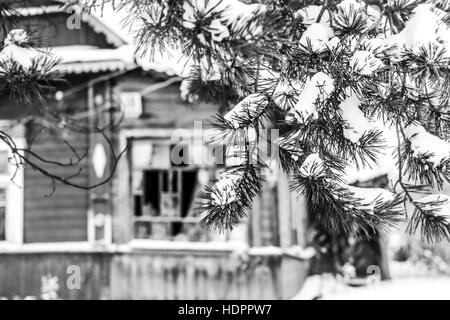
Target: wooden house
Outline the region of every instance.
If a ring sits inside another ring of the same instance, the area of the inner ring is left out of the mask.
[[[81,185],[92,185],[104,180],[114,168],[109,140],[117,151],[129,147],[119,162],[112,179],[97,188],[86,190],[55,182],[29,166],[17,171],[13,184],[9,179],[16,169],[7,162],[9,152],[5,145],[0,148],[0,297],[39,295],[41,276],[50,274],[59,278],[59,297],[66,299],[285,299],[295,296],[307,274],[308,264],[289,249],[305,247],[306,211],[304,202],[289,192],[288,179],[280,173],[273,182],[265,184],[262,196],[256,199],[251,213],[236,230],[222,234],[205,230],[199,224],[199,217],[193,214],[197,192],[216,177],[221,168],[213,163],[201,160],[187,165],[174,164],[170,157],[174,146],[172,138],[178,134],[194,138],[203,138],[202,121],[218,111],[216,106],[208,104],[189,105],[180,98],[180,79],[167,66],[157,65],[149,69],[137,63],[126,37],[122,36],[107,18],[73,10],[62,11],[60,1],[41,0],[17,9],[21,15],[19,22],[23,28],[38,30],[43,47],[51,47],[54,54],[63,58],[58,68],[67,82],[56,85],[57,92],[45,107],[55,112],[68,112],[86,126],[84,130],[69,130],[63,120],[56,124],[46,119],[17,122],[26,118],[31,108],[6,97],[1,97],[0,108],[1,127],[8,129],[18,146],[29,147],[38,155],[61,162],[86,153],[75,170],[81,169],[72,180]],[[72,168],[41,161],[41,167],[59,176],[70,176]],[[94,130],[94,126],[105,126],[120,121],[120,126],[106,131],[108,140]],[[189,156],[198,156],[204,149],[197,147],[187,148]],[[80,277],[80,286],[68,285],[75,275]]]

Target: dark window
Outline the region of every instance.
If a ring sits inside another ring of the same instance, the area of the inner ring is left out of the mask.
[[[199,218],[194,215],[194,208],[195,196],[201,188],[199,184],[199,171],[203,174],[208,173],[207,178],[211,174],[209,170],[201,169],[189,163],[177,161],[172,161],[174,155],[179,159],[188,160],[189,149],[186,145],[182,147],[149,140],[148,143],[153,145],[148,149],[141,139],[139,143],[141,150],[154,150],[151,159],[147,166],[142,166],[142,159],[146,156],[140,154],[139,150],[135,150],[134,154],[143,156],[137,160],[138,164],[133,166],[132,185],[134,186],[133,197],[135,237],[143,239],[166,240],[180,239],[185,240],[197,240],[206,239],[206,231],[199,226]],[[161,156],[168,151],[172,153],[170,160]],[[168,163],[162,163],[162,159],[167,159]]]

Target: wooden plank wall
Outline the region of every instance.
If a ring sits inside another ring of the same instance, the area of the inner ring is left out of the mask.
[[[180,252],[176,253],[164,252],[149,252],[115,253],[94,252],[90,253],[39,253],[3,254],[0,260],[0,296],[11,298],[15,295],[23,297],[31,295],[38,296],[40,291],[40,281],[42,275],[58,276],[60,288],[58,292],[62,299],[276,299],[292,297],[302,285],[301,278],[305,276],[302,262],[279,256],[251,256],[247,264],[241,264],[235,256],[229,253],[212,252],[208,253],[196,252]],[[81,271],[81,290],[67,289],[66,282],[68,278],[67,267],[72,265],[79,266]],[[281,273],[282,270],[291,274]]]
[[[181,99],[179,83],[176,83],[169,86],[151,92],[143,97],[143,115],[138,119],[125,119],[122,124],[122,128],[147,128],[151,127],[158,128],[166,128],[170,127],[176,129],[180,127],[194,129],[194,121],[205,121],[209,119],[218,111],[219,107],[211,104],[201,103],[195,105],[186,103]],[[146,89],[158,82],[150,77],[145,77],[138,71],[128,74],[120,78],[115,89],[118,92],[125,92],[129,91],[136,92]]]
[[[263,257],[264,261],[254,260],[255,264],[246,269],[236,260],[227,255],[169,255],[162,253],[153,255],[139,254],[117,256],[112,264],[111,275],[111,298],[116,299],[160,299],[275,299],[279,296],[277,271],[281,260],[273,257]]]
[[[19,296],[23,298],[27,296],[40,296],[41,281],[41,277],[46,275],[57,276],[60,288],[58,292],[59,296],[65,299],[99,299],[105,291],[105,285],[108,285],[107,277],[112,256],[110,254],[98,253],[53,253],[49,254],[35,253],[27,253],[23,254],[5,254],[0,257],[0,296],[10,298],[15,296]],[[79,266],[82,274],[81,281],[81,290],[71,290],[67,288],[66,282],[69,276],[68,266]]]
[[[107,43],[106,38],[103,34],[96,33],[87,23],[80,21],[80,29],[70,29],[66,27],[66,23],[71,15],[71,11],[69,14],[63,12],[61,13],[55,13],[47,14],[44,16],[33,16],[21,17],[18,23],[17,27],[32,31],[36,36],[40,47],[50,47],[76,45],[89,45],[104,48],[112,48],[113,46]],[[73,19],[70,21],[73,23]]]
[[[35,170],[29,166],[25,166],[24,181],[24,243],[38,242],[87,241],[87,223],[88,191],[56,182],[53,189],[52,181],[40,172]],[[81,155],[85,153],[88,146],[88,136],[84,133],[78,133],[71,131],[66,135],[61,131],[54,132],[43,132],[35,139],[32,145],[32,151],[47,159],[67,163],[72,159],[77,160],[72,151],[63,141],[67,139],[71,146]],[[70,181],[83,185],[88,185],[88,159],[84,159],[78,166],[72,168],[36,161],[42,168],[62,177],[66,177],[77,172],[81,167],[81,173]],[[32,139],[38,127],[31,125],[27,129],[28,140]]]

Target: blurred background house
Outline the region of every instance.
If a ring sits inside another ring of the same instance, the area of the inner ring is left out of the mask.
[[[29,117],[30,108],[5,96],[0,99],[1,126],[12,133],[18,146],[31,146],[35,159],[43,169],[60,176],[74,176],[73,181],[82,185],[93,185],[105,179],[114,167],[111,146],[120,151],[128,146],[128,150],[118,164],[115,175],[108,183],[92,190],[79,189],[56,182],[28,166],[18,171],[12,184],[10,179],[16,168],[8,165],[8,149],[0,150],[0,297],[39,295],[42,275],[52,275],[59,279],[58,296],[65,299],[273,299],[292,297],[299,289],[308,271],[305,255],[307,210],[303,201],[290,194],[287,178],[278,173],[277,179],[265,185],[263,195],[255,201],[251,214],[236,230],[221,234],[206,230],[199,225],[199,218],[194,212],[196,196],[203,186],[215,179],[222,168],[209,159],[194,164],[173,163],[170,156],[174,148],[172,138],[175,130],[186,129],[184,133],[193,137],[198,134],[194,127],[194,120],[204,120],[218,111],[217,106],[205,104],[189,105],[180,98],[180,74],[172,64],[155,62],[151,66],[138,63],[127,35],[118,27],[119,21],[111,17],[75,11],[71,8],[61,9],[61,2],[41,0],[17,9],[20,28],[33,31],[42,48],[50,47],[53,55],[63,58],[58,68],[66,81],[55,84],[57,90],[47,101],[46,109],[59,114],[57,124],[47,118]],[[182,157],[194,157],[209,151],[206,147],[187,144]],[[77,288],[65,285],[70,276],[81,276],[81,286]],[[77,166],[67,166],[41,161],[39,157],[65,163],[74,158]],[[61,114],[66,114],[80,123],[75,126],[65,122]],[[93,127],[108,127],[101,135]]]
[[[180,95],[184,61],[157,59],[153,62],[135,56],[130,35],[120,27],[120,18],[105,11],[105,15],[77,11],[74,7],[61,7],[61,1],[39,0],[17,8],[19,26],[31,32],[42,48],[50,48],[53,55],[62,59],[58,67],[65,80],[54,84],[56,90],[47,98],[45,117],[40,117],[39,110],[2,96],[0,100],[0,128],[12,134],[18,147],[31,147],[36,162],[49,173],[68,178],[80,185],[93,185],[106,179],[115,168],[115,174],[107,183],[91,190],[76,188],[57,182],[28,166],[19,170],[8,164],[9,150],[0,144],[0,297],[39,296],[44,286],[46,296],[55,291],[62,299],[290,299],[298,293],[309,274],[342,273],[347,282],[355,286],[366,285],[368,277],[375,275],[383,279],[400,276],[450,273],[448,245],[427,246],[406,237],[403,230],[393,234],[390,247],[382,233],[375,233],[373,241],[361,241],[325,232],[313,224],[303,199],[290,192],[288,178],[278,170],[268,171],[261,198],[257,198],[248,217],[232,232],[219,233],[201,228],[195,209],[198,192],[216,178],[227,163],[225,155],[202,144],[212,133],[204,121],[220,110],[216,105],[186,103]],[[348,171],[348,183],[362,187],[387,187],[391,163],[382,163],[379,168],[365,172]],[[116,166],[112,150],[118,153],[128,147]],[[191,161],[184,163],[173,162],[173,153]],[[313,298],[319,297],[322,284],[315,284]],[[187,138],[181,151],[175,137]],[[350,267],[337,270],[336,263]],[[78,276],[81,286],[73,286]],[[71,158],[76,164],[67,166]],[[106,128],[100,134],[98,127]]]

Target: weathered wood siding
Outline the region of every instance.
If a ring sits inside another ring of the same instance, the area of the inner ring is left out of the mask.
[[[181,99],[180,92],[180,83],[176,83],[171,85],[151,92],[143,97],[143,115],[138,119],[127,119],[122,123],[122,127],[127,128],[171,127],[175,129],[181,127],[190,129],[194,129],[194,121],[206,121],[218,111],[219,107],[215,105],[203,103],[193,104],[188,104]],[[121,77],[116,87],[116,92],[127,91],[139,92],[150,87],[158,82],[149,76],[145,76],[138,72],[134,72]]]
[[[51,47],[75,45],[89,45],[104,48],[112,48],[113,46],[107,42],[104,35],[96,32],[86,23],[80,20],[79,23],[80,28],[75,28],[69,29],[66,25],[67,21],[73,22],[80,18],[73,18],[73,10],[66,13],[47,13],[44,18],[41,16],[29,16],[21,17],[17,23],[17,27],[30,31],[35,36],[40,47]],[[68,19],[72,16],[71,20]]]
[[[25,164],[23,188],[24,192],[24,242],[83,241],[87,241],[87,219],[88,191],[74,188],[57,182],[53,185],[52,180],[40,172]],[[36,155],[49,160],[67,164],[71,160],[76,161],[76,157],[68,145],[75,149],[79,155],[85,154],[88,146],[88,135],[83,132],[76,132],[60,128],[58,124],[36,120],[34,124],[29,123],[26,127],[26,134],[27,144]],[[32,156],[30,158],[44,170],[61,177],[67,177],[82,169],[73,182],[84,185],[88,184],[88,157],[77,166],[72,168],[43,162]],[[33,107],[20,102],[11,100],[3,95],[0,99],[0,119],[22,119],[28,115]],[[82,93],[67,105],[73,110],[84,110],[86,104]],[[53,106],[45,106],[52,109],[57,107]],[[44,126],[49,129],[43,130]]]
[[[59,182],[54,183],[47,176],[29,166],[25,166],[24,185],[24,243],[41,242],[74,241],[87,241],[87,225],[88,191],[72,187]],[[64,132],[58,131],[39,134],[32,144],[32,151],[42,157],[63,163],[67,163],[71,160],[76,161],[75,153],[64,143],[64,139],[81,155],[85,153],[88,145],[88,136],[83,133],[70,132],[68,136],[64,137]],[[40,167],[58,176],[65,177],[76,174],[79,169],[83,170],[70,181],[83,185],[88,185],[88,159],[83,160],[79,165],[73,168],[46,163],[35,159]],[[28,144],[39,127],[29,125],[27,132]]]
[[[114,253],[99,252],[87,253],[20,253],[2,255],[0,262],[0,296],[12,298],[15,294],[23,297],[31,295],[40,296],[41,276],[46,275],[58,276],[60,285],[59,296],[64,299],[282,299],[287,299],[293,296],[301,287],[305,273],[305,263],[280,256],[251,256],[245,265],[229,252],[193,252],[150,252]],[[66,284],[68,277],[67,268],[74,265],[80,267],[81,275],[81,289],[69,289]]]

